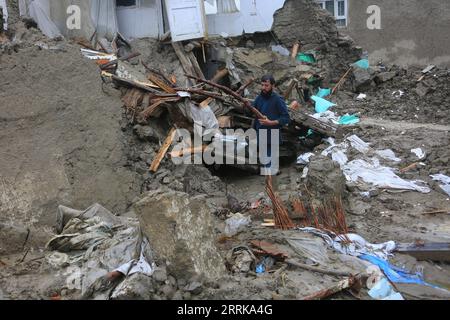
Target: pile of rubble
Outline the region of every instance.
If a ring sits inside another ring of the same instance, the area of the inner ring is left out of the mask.
[[[449,298],[448,249],[439,251],[448,237],[449,126],[430,126],[425,134],[412,124],[401,126],[393,120],[446,123],[444,113],[424,111],[411,116],[412,109],[429,102],[429,107],[447,103],[446,72],[435,68],[417,71],[366,65],[367,60],[350,39],[340,36],[331,18],[307,0],[287,1],[275,16],[274,39],[260,42],[247,38],[178,43],[145,39],[128,43],[119,37],[110,44],[114,51],[86,41],[45,40],[33,26],[20,22],[25,29],[20,41],[10,41],[2,48],[0,75],[5,80],[2,101],[8,101],[1,123],[4,135],[0,140],[7,159],[1,163],[10,175],[2,178],[2,200],[0,276],[0,299],[266,299],[322,299],[327,298],[386,299]],[[269,72],[277,78],[277,90],[287,101],[293,123],[282,132],[286,142],[281,155],[287,162],[276,182],[276,192],[265,188],[264,177],[253,174],[259,168],[246,164],[222,168],[197,164],[174,164],[176,159],[195,159],[211,144],[209,140],[198,148],[188,144],[173,150],[170,145],[180,141],[175,129],[185,129],[190,138],[197,133],[199,121],[219,139],[227,140],[226,129],[249,129],[258,115],[248,104],[259,91],[258,79]],[[293,225],[289,230],[276,229],[275,204],[285,211]],[[21,153],[25,159],[18,170],[15,154]],[[58,205],[83,208],[100,201],[82,212]],[[386,118],[366,122],[365,115]],[[43,182],[54,188],[41,188]]]

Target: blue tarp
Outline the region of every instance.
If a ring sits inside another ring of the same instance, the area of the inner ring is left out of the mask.
[[[367,59],[363,59],[361,60],[360,60],[354,63],[353,66],[358,67],[364,69],[368,69],[370,65],[369,64],[369,60]]]
[[[325,97],[330,95],[331,93],[331,89],[325,89],[319,88],[319,90],[317,94],[315,95],[321,98],[325,98]]]
[[[350,115],[346,114],[348,115],[341,116],[339,120],[339,124],[343,125],[347,125],[359,123],[360,119],[356,116],[354,115]]]
[[[320,97],[316,96],[313,96],[310,98],[316,102],[315,109],[315,110],[317,113],[321,113],[327,111],[330,107],[335,106],[337,105]]]
[[[392,265],[388,262],[377,257],[365,254],[366,255],[360,255],[359,258],[366,261],[378,266],[383,272],[389,280],[395,283],[415,284],[424,285],[436,288],[440,288],[439,287],[432,285],[428,283],[423,280],[423,276],[419,273],[415,274],[408,273],[408,272],[400,268],[396,267]]]

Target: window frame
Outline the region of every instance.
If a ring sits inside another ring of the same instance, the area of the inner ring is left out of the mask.
[[[324,11],[325,9],[328,13],[329,12],[326,8],[326,2],[329,1],[334,1],[334,15],[335,20],[345,20],[345,25],[341,26],[337,25],[338,28],[344,28],[348,26],[348,0],[315,0],[320,6]],[[339,2],[340,2],[343,1],[344,3],[344,15],[339,15]]]

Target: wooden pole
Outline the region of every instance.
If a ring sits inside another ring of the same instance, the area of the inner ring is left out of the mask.
[[[176,129],[172,128],[169,133],[165,141],[157,155],[155,157],[151,165],[150,170],[151,171],[155,173],[157,172],[160,165],[166,154],[172,143],[175,138],[176,133]]]

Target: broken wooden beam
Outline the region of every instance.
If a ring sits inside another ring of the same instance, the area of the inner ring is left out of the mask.
[[[251,105],[249,101],[245,99],[235,92],[233,91],[229,88],[225,86],[220,85],[210,81],[206,80],[190,75],[186,75],[188,78],[193,79],[199,82],[207,84],[220,90],[231,96],[243,104],[245,108],[248,108],[257,118],[258,119],[266,119],[267,117],[265,116],[259,111]]]
[[[198,78],[200,78],[204,79],[204,76],[193,53],[191,51],[188,55],[183,48],[181,43],[179,42],[172,42],[172,45],[175,51],[176,55],[177,55],[182,66],[184,71],[188,74],[192,74],[197,75]]]
[[[346,72],[341,78],[332,90],[331,95],[333,95],[336,91],[340,89],[341,86],[345,83],[346,79],[349,74],[353,69],[353,67],[350,67]]]
[[[160,150],[158,153],[155,157],[151,165],[150,170],[152,172],[156,173],[158,170],[160,165],[166,154],[168,150],[172,144],[175,138],[176,133],[176,129],[172,128],[169,133]]]
[[[175,94],[176,92],[176,91],[172,86],[167,84],[164,80],[160,79],[158,76],[151,72],[148,75],[148,79],[153,83],[163,90],[167,93],[171,94]]]
[[[338,282],[338,283],[329,288],[322,290],[303,298],[303,300],[317,300],[324,299],[330,297],[335,294],[344,290],[352,288],[354,286],[361,281],[363,276],[361,275],[357,275],[359,276],[353,276]]]
[[[174,86],[174,82],[170,79],[164,74],[160,71],[156,69],[150,67],[141,60],[141,64],[144,66],[147,71],[157,75],[158,76],[164,81],[165,85],[169,86],[171,88],[175,87]]]
[[[298,81],[294,79],[293,79],[289,85],[287,89],[283,95],[284,99],[287,100],[288,100],[291,95],[292,92],[294,88],[298,83]]]
[[[434,243],[412,244],[404,244],[398,244],[395,251],[401,253],[410,255],[414,257],[418,260],[422,260],[441,261],[450,262],[450,243]]]
[[[120,61],[126,61],[139,56],[142,55],[139,53],[131,53],[127,55],[118,59],[114,60],[100,66],[101,69],[103,70],[108,68],[112,66],[117,64],[119,60]]]
[[[196,147],[191,147],[185,148],[181,150],[175,151],[170,152],[169,155],[172,158],[178,158],[183,157],[187,155],[190,155],[202,153],[206,150],[207,146],[208,145],[202,145],[204,146]]]
[[[291,118],[293,122],[298,124],[312,129],[317,132],[318,132],[327,136],[338,138],[342,138],[344,133],[342,128],[336,125],[322,121],[322,120],[314,118],[312,115],[309,115],[302,111],[298,110],[289,109],[289,113]]]
[[[164,101],[160,100],[158,101],[157,101],[151,105],[143,111],[139,115],[141,119],[145,121],[146,120],[153,115],[156,110]]]
[[[242,95],[249,86],[253,84],[255,80],[254,78],[250,78],[247,82],[247,83],[241,86],[236,92],[237,94]]]
[[[218,82],[229,74],[229,70],[225,68],[226,69],[224,69],[217,71],[217,72],[211,80],[213,82],[218,83]]]
[[[352,273],[348,272],[329,270],[324,269],[317,267],[311,266],[293,261],[294,260],[286,260],[285,262],[292,266],[296,267],[310,271],[318,273],[326,274],[336,276],[344,276],[348,277],[352,276]]]

